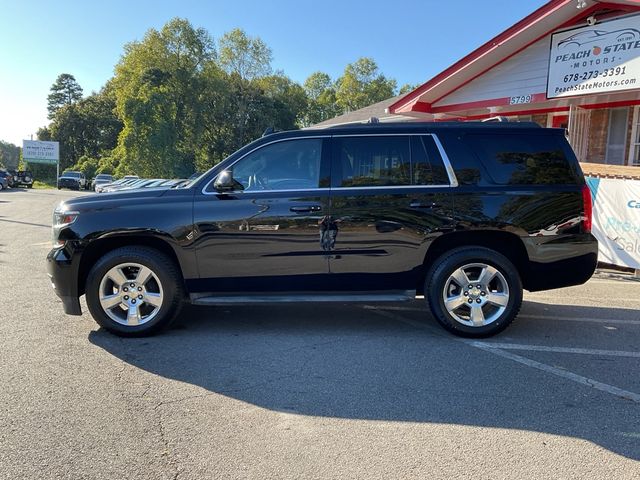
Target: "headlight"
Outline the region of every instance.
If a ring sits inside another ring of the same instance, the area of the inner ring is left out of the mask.
[[[59,240],[59,234],[63,227],[70,225],[76,221],[80,212],[69,210],[65,204],[61,203],[53,210],[52,229],[52,242],[54,247],[61,246],[65,243]]]

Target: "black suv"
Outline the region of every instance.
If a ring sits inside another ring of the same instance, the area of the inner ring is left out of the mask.
[[[55,208],[53,230],[54,247],[48,255],[48,272],[68,314],[81,315],[79,296],[85,294],[89,310],[100,326],[124,336],[150,334],[170,324],[185,299],[196,305],[293,301],[396,301],[424,294],[435,318],[449,331],[463,336],[489,336],[502,330],[516,317],[521,305],[523,288],[532,291],[582,284],[591,277],[597,261],[597,242],[591,234],[591,196],[575,156],[560,129],[544,129],[529,123],[399,123],[312,129],[271,134],[249,144],[181,189],[147,189],[75,198]]]

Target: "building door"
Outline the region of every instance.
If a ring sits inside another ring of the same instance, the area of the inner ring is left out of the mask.
[[[572,105],[570,107],[570,111],[568,121],[568,131],[569,141],[579,161],[582,162],[588,161],[588,151],[590,128],[591,110]]]
[[[628,119],[628,108],[624,107],[611,109],[609,115],[609,124],[605,162],[606,164],[621,165],[625,165],[626,149],[626,143]]]

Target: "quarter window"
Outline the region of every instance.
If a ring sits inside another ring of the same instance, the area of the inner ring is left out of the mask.
[[[240,160],[232,167],[234,179],[243,185],[245,191],[276,190],[300,190],[318,188],[320,179],[320,168],[322,152],[322,138],[316,139],[303,139],[277,142],[263,147],[249,154]]]
[[[566,154],[559,138],[551,135],[513,134],[472,134],[467,136],[471,145],[477,153],[492,179],[498,184],[521,185],[546,184],[574,184],[577,180],[577,176]]]

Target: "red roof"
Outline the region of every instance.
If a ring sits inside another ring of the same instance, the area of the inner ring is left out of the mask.
[[[578,1],[574,0],[552,0],[472,52],[427,82],[401,98],[389,106],[389,113],[410,115],[413,111],[418,115],[426,113],[434,113],[431,107],[434,103],[496,66],[557,29],[573,25],[595,13],[601,18],[615,12],[640,11],[640,0],[584,0],[585,6],[577,10]]]

